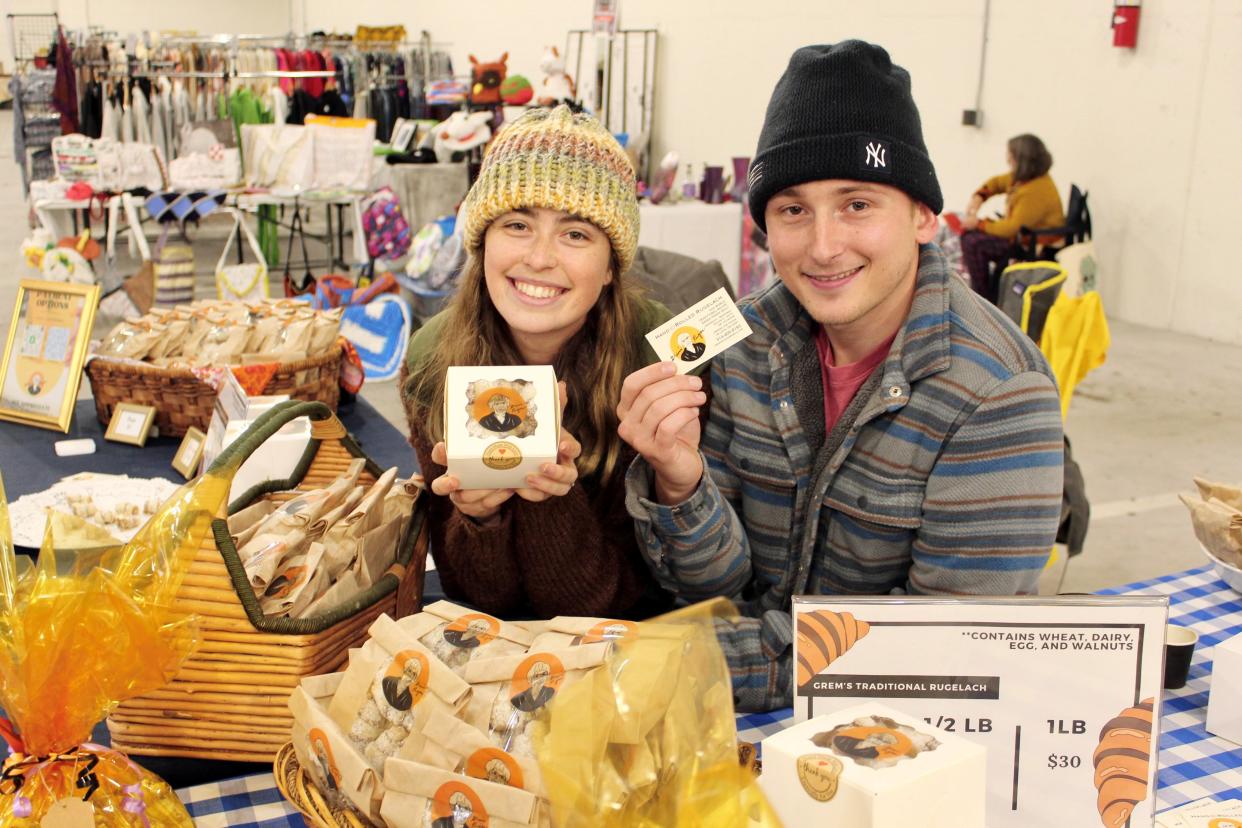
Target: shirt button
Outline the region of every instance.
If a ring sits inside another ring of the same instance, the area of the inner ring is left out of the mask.
[[[902,396],[902,389],[898,386],[891,386],[888,392],[890,397],[895,398]]]
[[[783,410],[789,409],[789,404],[788,400],[782,400],[778,406]]]

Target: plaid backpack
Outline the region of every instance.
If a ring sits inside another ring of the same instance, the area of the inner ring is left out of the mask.
[[[406,254],[411,246],[411,234],[409,225],[402,212],[398,198],[391,188],[383,187],[367,198],[361,206],[363,226],[368,254],[373,259],[396,259]]]

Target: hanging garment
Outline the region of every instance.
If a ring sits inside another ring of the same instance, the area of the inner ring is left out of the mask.
[[[77,79],[73,59],[73,50],[65,38],[63,29],[58,29],[56,48],[57,55],[55,75],[52,97],[52,106],[61,114],[61,134],[79,133]]]
[[[135,127],[131,108],[122,101],[120,113],[120,129],[121,141],[124,143],[134,143],[136,139]]]
[[[287,123],[290,115],[290,107],[288,99],[284,92],[277,85],[273,85],[266,92],[264,102],[270,111],[274,123]]]
[[[100,138],[108,138],[116,141],[120,141],[120,114],[115,101],[110,94],[103,104],[103,113],[100,134]]]
[[[151,123],[152,141],[159,150],[163,158],[167,160],[171,157],[170,152],[171,148],[166,127],[166,123],[168,116],[166,99],[164,95],[157,92],[151,100]]]
[[[81,105],[81,117],[79,126],[83,135],[94,138],[99,138],[101,133],[103,113],[103,86],[97,81],[91,81],[85,85]]]
[[[131,106],[135,127],[136,140],[140,143],[154,144],[151,121],[151,108],[148,100],[141,87],[134,84],[131,88]]]
[[[1104,363],[1110,343],[1110,334],[1098,292],[1090,291],[1075,297],[1060,295],[1049,312],[1043,329],[1040,347],[1055,375],[1060,394],[1062,417],[1066,418],[1073,390],[1088,373]]]

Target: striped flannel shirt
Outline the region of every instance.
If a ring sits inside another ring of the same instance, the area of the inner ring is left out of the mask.
[[[689,501],[668,507],[652,501],[651,469],[640,456],[627,473],[627,502],[644,553],[661,584],[688,601],[726,595],[738,603],[743,618],[716,628],[733,676],[736,707],[748,711],[791,705],[791,597],[798,594],[1018,594],[1032,592],[1055,539],[1062,496],[1063,434],[1054,376],[1038,348],[1011,321],[949,272],[937,246],[922,246],[912,309],[882,365],[869,377],[833,429],[825,435],[822,378],[813,335],[815,322],[782,283],[776,284],[739,302],[754,334],[715,359],[712,369],[712,401],[701,447],[708,472]]]

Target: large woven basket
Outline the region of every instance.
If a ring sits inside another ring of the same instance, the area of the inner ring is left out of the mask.
[[[129,754],[269,762],[291,737],[292,717],[286,702],[303,676],[333,672],[344,667],[349,649],[365,642],[369,625],[383,612],[397,618],[420,609],[428,539],[425,498],[418,497],[395,564],[373,586],[329,613],[306,619],[267,617],[260,608],[221,514],[212,522],[212,536],[205,539],[176,598],[176,609],[199,616],[201,645],[168,686],[121,704],[108,720],[113,746]],[[212,469],[223,467],[238,456],[247,457],[285,424],[303,415],[312,419],[312,440],[290,479],[266,482],[251,489],[228,506],[230,514],[265,496],[282,502],[305,490],[324,487],[345,471],[354,457],[368,460],[359,482],[371,484],[382,470],[364,454],[325,404],[288,401],[270,410],[218,457]]]
[[[188,368],[168,368],[95,356],[86,366],[100,424],[108,425],[117,404],[124,402],[151,406],[156,409],[156,422],[161,436],[183,436],[190,426],[207,431],[218,392]],[[289,395],[292,399],[323,402],[334,412],[339,400],[339,368],[341,349],[339,344],[322,354],[302,360],[282,363],[262,391],[263,395]]]

